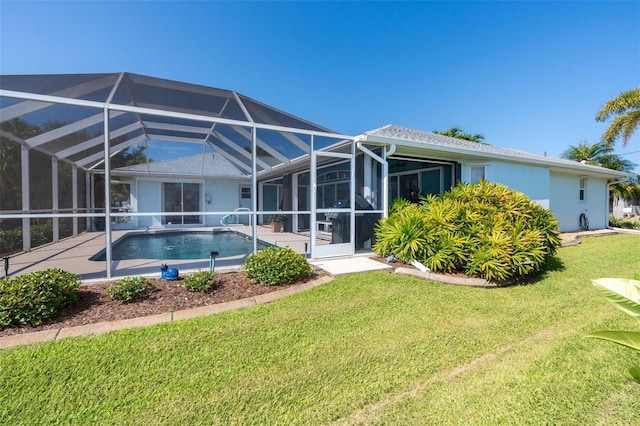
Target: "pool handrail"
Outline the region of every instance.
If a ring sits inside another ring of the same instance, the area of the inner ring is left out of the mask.
[[[243,233],[244,231],[244,227],[245,225],[241,223],[232,224],[228,224],[224,221],[228,218],[232,216],[237,216],[234,214],[228,214],[223,216],[220,220],[220,224],[225,227],[236,226],[241,226],[243,229]],[[251,209],[247,208],[240,207],[240,208],[235,209],[234,212],[242,211],[251,212]],[[249,215],[249,226],[253,225],[252,224],[252,217],[253,216]]]

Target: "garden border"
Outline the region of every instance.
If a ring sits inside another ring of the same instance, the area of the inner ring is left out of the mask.
[[[126,329],[142,327],[205,316],[217,313],[232,311],[272,302],[281,298],[295,294],[311,288],[319,286],[333,280],[334,276],[328,275],[319,278],[313,281],[283,288],[283,289],[243,299],[200,307],[128,319],[103,322],[78,326],[61,328],[30,333],[19,334],[0,337],[0,350],[12,347],[61,339],[69,337],[85,336]]]

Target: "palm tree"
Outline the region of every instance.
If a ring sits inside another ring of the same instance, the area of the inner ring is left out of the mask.
[[[613,148],[609,147],[604,143],[598,143],[591,145],[586,141],[582,141],[576,146],[570,145],[569,148],[562,153],[560,157],[567,159],[620,171],[630,171],[634,168],[635,164],[627,160],[616,154],[613,154]]]
[[[434,133],[455,138],[460,139],[468,140],[474,142],[481,142],[485,139],[483,134],[472,134],[466,133],[461,127],[453,126],[449,130],[443,131],[436,130],[432,132]]]
[[[562,158],[599,166],[615,170],[628,172],[633,170],[635,163],[625,159],[618,155],[613,153],[613,148],[608,146],[603,142],[590,145],[585,141],[581,141],[579,145],[575,146],[570,145],[568,149],[561,154]],[[610,187],[609,209],[612,210],[614,199],[614,194],[620,198],[633,199],[640,195],[640,184],[632,182],[617,182]],[[610,178],[609,182],[615,181]]]
[[[576,146],[570,145],[568,149],[561,154],[561,157],[567,159],[593,165],[599,165],[598,158],[607,153],[611,152],[612,150],[606,147],[604,144],[598,143],[590,145],[586,141],[582,141]]]
[[[617,139],[622,135],[623,146],[627,145],[630,139],[640,123],[640,88],[636,88],[622,93],[617,97],[608,101],[600,110],[596,116],[596,120],[601,122],[606,121],[611,115],[615,117],[603,135],[602,140],[608,147],[613,147]]]

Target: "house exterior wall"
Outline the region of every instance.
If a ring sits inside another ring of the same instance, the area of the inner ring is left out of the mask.
[[[554,172],[545,167],[530,166],[519,164],[493,161],[485,163],[469,163],[463,165],[463,179],[469,181],[471,167],[485,166],[485,180],[492,182],[501,183],[525,194],[533,201],[539,204],[543,207],[551,209],[558,220],[561,232],[570,232],[580,230],[579,219],[580,215],[586,212],[590,223],[590,229],[602,229],[607,227],[608,223],[606,192],[607,182],[606,178],[586,177],[585,200],[579,200],[581,175]]]
[[[132,206],[133,210],[141,213],[156,212],[160,211],[161,207],[161,182],[139,179],[133,179],[137,183],[132,186],[132,195],[133,201]],[[161,221],[159,216],[141,216],[137,218],[137,227],[154,227],[161,226]]]
[[[240,186],[251,182],[237,179],[219,179],[205,179],[203,186],[203,212],[226,211],[232,211],[240,206]],[[155,179],[133,178],[132,185],[132,208],[134,212],[146,213],[162,211],[162,182],[181,182],[180,177],[174,179]],[[161,227],[162,223],[160,216],[139,216],[137,222],[136,227]],[[204,215],[204,226],[220,226],[220,220],[224,214]],[[204,195],[209,195],[212,199],[210,204],[204,202]]]
[[[492,162],[486,167],[485,174],[485,178],[487,181],[499,183],[506,185],[512,189],[524,193],[533,201],[548,209],[550,205],[550,195],[549,191],[550,175],[549,170],[544,167],[538,167],[519,164],[500,162]]]
[[[213,211],[232,211],[240,207],[240,186],[244,184],[250,184],[250,180],[240,181],[236,179],[206,179],[204,189],[205,194],[210,195],[212,200],[210,204],[204,203],[204,211],[210,212]],[[224,215],[211,215],[205,216],[205,226],[221,226],[220,221]]]
[[[550,207],[559,221],[561,232],[580,231],[579,220],[580,215],[586,212],[590,225],[590,229],[602,229],[607,227],[608,223],[607,204],[606,194],[607,180],[603,178],[586,177],[585,197],[584,201],[579,199],[581,177],[577,175],[552,172],[550,184],[551,201]]]

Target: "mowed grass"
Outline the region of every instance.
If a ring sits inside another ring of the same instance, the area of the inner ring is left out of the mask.
[[[193,320],[82,338],[76,338],[0,351],[0,421],[4,424],[115,424],[429,424],[490,425],[497,424],[640,424],[640,384],[627,379],[627,367],[640,364],[640,357],[630,349],[582,336],[600,329],[639,330],[639,322],[612,307],[592,286],[589,279],[604,277],[631,277],[640,270],[640,235],[616,235],[587,239],[579,246],[561,249],[550,268],[536,284],[489,290],[450,286],[386,273],[370,273],[341,277],[325,285],[268,305]]]

